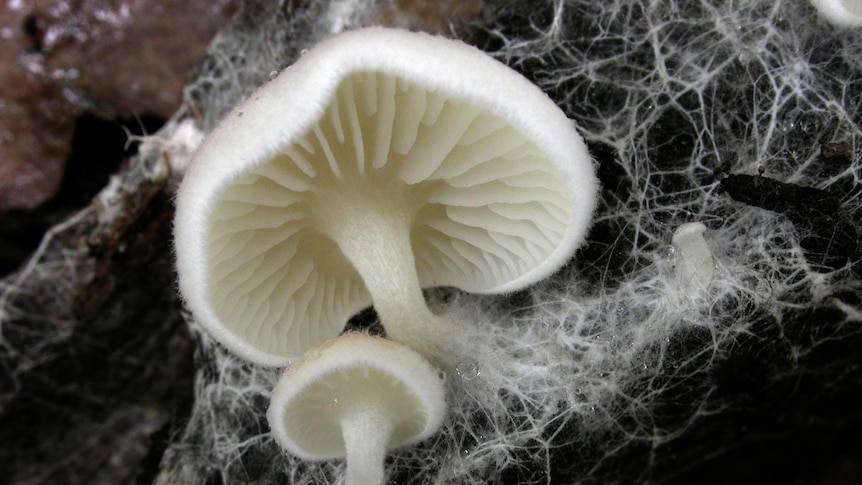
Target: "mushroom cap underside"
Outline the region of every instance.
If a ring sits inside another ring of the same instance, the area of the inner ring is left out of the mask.
[[[340,333],[349,317],[372,303],[362,281],[326,230],[327,209],[335,199],[345,206],[363,206],[371,196],[403,211],[412,222],[411,240],[421,286],[451,286],[478,293],[511,292],[543,278],[563,264],[583,239],[594,208],[597,184],[589,154],[572,124],[548,97],[520,75],[472,47],[459,42],[405,31],[375,28],[343,34],[321,44],[240,106],[203,142],[180,189],[177,202],[176,245],[181,290],[199,321],[230,349],[257,363],[281,365],[315,344]],[[386,193],[399,194],[386,201]]]
[[[291,453],[304,459],[317,460],[345,457],[346,452],[341,427],[346,413],[384,413],[393,423],[388,449],[406,446],[423,440],[438,430],[445,415],[445,394],[441,377],[421,356],[404,346],[382,338],[355,333],[342,335],[311,350],[309,354],[287,371],[273,391],[268,416],[273,436],[280,445]]]

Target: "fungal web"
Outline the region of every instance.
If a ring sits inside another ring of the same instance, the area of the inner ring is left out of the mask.
[[[463,339],[473,348],[470,361],[449,362],[449,413],[442,432],[422,445],[393,453],[387,462],[391,483],[524,484],[662,480],[707,456],[720,455],[735,438],[732,426],[719,432],[708,426],[717,415],[732,418],[765,402],[780,413],[790,405],[785,397],[800,397],[794,385],[833,395],[846,384],[856,390],[862,370],[848,349],[860,345],[859,250],[844,255],[847,264],[829,267],[799,244],[805,232],[783,216],[734,201],[720,191],[715,173],[763,174],[783,181],[828,190],[842,198],[845,217],[860,227],[860,176],[862,33],[835,29],[818,18],[807,1],[740,1],[652,2],[640,0],[523,2],[486,1],[483,23],[469,33],[499,59],[528,75],[574,119],[596,155],[603,195],[588,242],[568,268],[526,292],[500,297],[471,296],[447,290],[432,291],[430,305],[439,313],[452,315],[473,331]],[[281,452],[266,435],[262,404],[277,372],[251,367],[207,344],[216,371],[199,370],[196,402],[189,425],[170,450],[194,450],[179,467],[164,466],[164,476],[202,484],[208,475],[219,475],[225,482],[332,483],[343,473],[343,462],[305,463]],[[679,288],[671,236],[682,223],[704,222],[706,241],[714,253],[716,268],[706,294],[692,299]],[[272,50],[274,40],[291,37],[245,30],[220,44],[219,49],[257,49],[249,34]],[[820,143],[848,143],[854,150],[829,159],[820,155]],[[368,145],[366,168],[376,160]],[[426,268],[435,262],[420,258]]]

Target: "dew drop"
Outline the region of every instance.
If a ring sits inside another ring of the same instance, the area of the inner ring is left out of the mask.
[[[470,380],[474,379],[480,375],[480,371],[478,363],[475,359],[468,359],[457,364],[455,369],[457,373],[461,378],[466,380]]]

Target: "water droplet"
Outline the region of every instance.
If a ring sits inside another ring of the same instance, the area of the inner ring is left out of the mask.
[[[669,245],[665,247],[664,254],[665,258],[669,259],[673,257],[676,253],[676,249],[673,245]]]
[[[747,64],[751,63],[757,59],[757,55],[752,50],[748,49],[743,49],[738,55],[737,59],[740,63]]]
[[[806,135],[812,135],[817,133],[821,126],[822,121],[820,115],[814,112],[807,112],[798,117],[796,121],[796,126],[800,132]]]
[[[455,369],[458,375],[463,379],[467,380],[471,380],[479,376],[481,372],[480,371],[478,363],[475,359],[468,359],[457,364]]]

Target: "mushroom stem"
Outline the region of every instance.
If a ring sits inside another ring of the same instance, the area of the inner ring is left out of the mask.
[[[713,279],[714,273],[714,266],[712,253],[703,236],[706,229],[705,224],[698,222],[682,224],[675,232],[672,238],[672,243],[681,256],[678,272],[682,289],[688,297],[693,298],[706,291]]]
[[[357,403],[356,408],[349,411],[342,418],[341,423],[346,455],[347,465],[345,485],[381,485],[384,480],[384,461],[387,449],[395,424],[378,404],[371,403]]]
[[[440,357],[441,349],[452,348],[455,332],[454,324],[433,314],[427,307],[420,284],[410,237],[412,218],[409,210],[402,209],[396,201],[387,205],[387,209],[363,211],[344,221],[342,237],[337,238],[340,249],[361,276],[372,298],[374,306],[389,337],[412,348],[426,357],[435,360]]]

